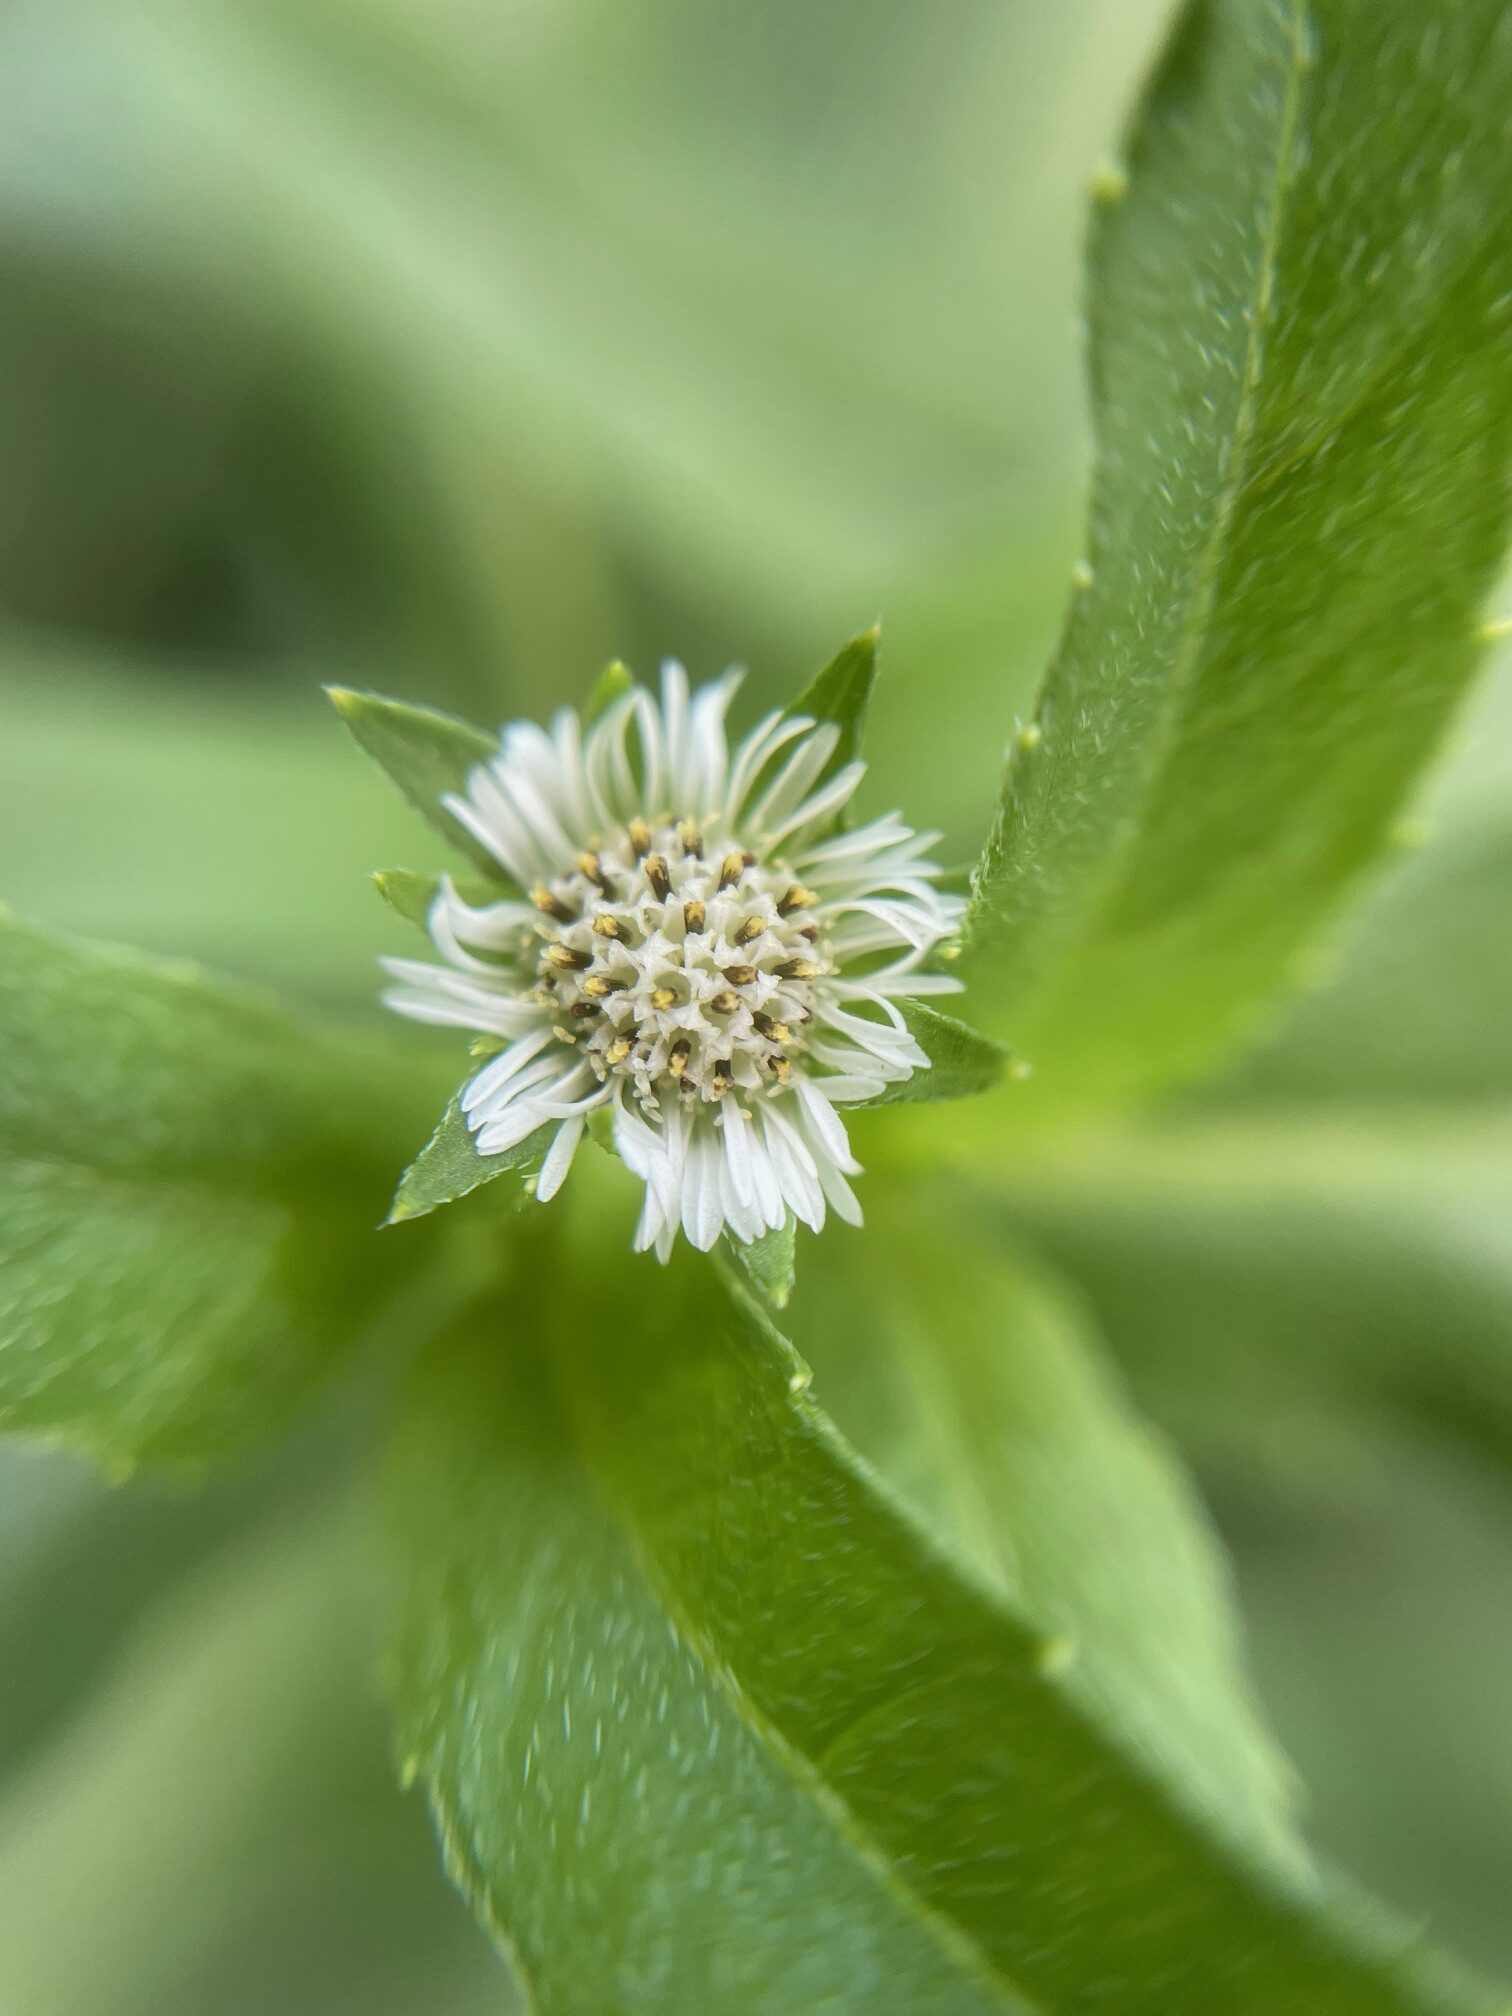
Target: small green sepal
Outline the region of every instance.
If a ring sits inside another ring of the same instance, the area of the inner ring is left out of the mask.
[[[325,690],[352,734],[433,828],[474,863],[496,884],[513,887],[498,861],[443,807],[445,795],[464,792],[471,771],[498,753],[498,739],[450,714],[363,691],[331,686]]]
[[[495,1155],[480,1155],[461,1109],[460,1094],[453,1099],[432,1136],[401,1177],[386,1223],[392,1225],[415,1219],[468,1194],[497,1177],[512,1171],[526,1177],[534,1172],[549,1145],[554,1126],[548,1124],[508,1151]],[[516,1202],[523,1202],[527,1193],[522,1186],[516,1193]]]
[[[915,1071],[909,1079],[888,1087],[872,1105],[929,1102],[975,1096],[993,1089],[1013,1073],[1014,1053],[1010,1048],[983,1035],[966,1024],[916,1001],[898,1003],[906,1027],[930,1059],[930,1069]]]
[[[796,1222],[790,1214],[782,1227],[767,1232],[755,1242],[743,1243],[726,1235],[725,1244],[744,1277],[758,1292],[770,1307],[780,1310],[787,1306],[795,1285],[796,1273],[795,1262]]]
[[[633,674],[623,662],[617,660],[610,663],[599,676],[590,693],[583,711],[583,725],[589,726],[599,719],[615,701],[631,690],[635,683]]]

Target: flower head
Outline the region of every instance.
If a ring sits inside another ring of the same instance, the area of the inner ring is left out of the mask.
[[[480,1155],[501,1153],[552,1127],[535,1190],[544,1202],[562,1185],[590,1113],[607,1108],[615,1149],[647,1187],[636,1244],[668,1257],[680,1224],[694,1246],[708,1250],[724,1230],[749,1243],[793,1216],[818,1230],[829,1206],[854,1223],[861,1213],[846,1177],[858,1171],[838,1109],[870,1100],[929,1065],[896,1004],[909,997],[955,991],[960,984],[925,967],[959,922],[962,899],[941,892],[925,850],[937,836],[916,834],[892,814],[844,831],[838,823],[865,770],[861,761],[834,763],[841,733],[834,724],[773,712],[730,752],[724,718],[739,678],[732,674],[691,694],[681,666],[664,667],[660,699],[633,686],[586,729],[575,711],[560,711],[549,729],[515,723],[445,805],[525,895],[473,907],[444,879],[427,921],[444,966],[391,958],[388,1005],[414,1018],[482,1031],[501,1045],[465,1087],[460,1101]]]

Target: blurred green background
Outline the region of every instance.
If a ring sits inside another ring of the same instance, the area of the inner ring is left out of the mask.
[[[432,866],[434,847],[346,743],[317,690],[324,678],[435,700],[490,722],[576,697],[613,655],[647,672],[670,650],[701,676],[744,661],[756,700],[786,697],[844,637],[882,616],[885,684],[873,714],[871,798],[943,827],[954,859],[981,844],[1004,740],[1029,702],[1074,558],[1086,450],[1076,322],[1082,200],[1165,17],[1161,0],[763,0],[70,0],[11,0],[0,19],[0,719],[0,850],[5,898],[39,920],[202,958],[345,1009],[368,1012],[375,953],[402,940],[365,884],[374,865]],[[63,1457],[8,1451],[0,1465],[0,2000],[2,2016],[411,2016],[506,2007],[499,1970],[439,1874],[420,1803],[391,1790],[356,1456],[373,1402],[358,1392],[296,1447],[195,1497],[138,1482],[110,1494]],[[1134,1365],[1136,1383],[1184,1443],[1233,1550],[1261,1690],[1305,1782],[1314,1838],[1472,1958],[1512,1971],[1511,1510],[1496,1456],[1443,1429],[1362,1408],[1251,1439],[1212,1419],[1176,1368]],[[1224,1097],[1249,1112],[1374,1071],[1389,1091],[1407,1065],[1371,1051],[1322,994],[1309,998],[1291,1065],[1257,1061]],[[1436,817],[1469,847],[1507,797],[1501,689],[1434,794]],[[1502,1209],[1476,1249],[1497,1349],[1512,1296],[1512,1236]],[[1496,929],[1508,849],[1480,923],[1433,953],[1441,968]],[[1499,994],[1476,1026],[1512,1029],[1512,983],[1502,970],[1471,977]],[[1259,1299],[1243,1311],[1259,1340],[1306,1317]],[[1392,968],[1391,883],[1374,944],[1386,989],[1412,985]],[[1253,1292],[1208,1254],[1223,1293]]]

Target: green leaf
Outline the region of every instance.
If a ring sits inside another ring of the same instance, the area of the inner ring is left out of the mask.
[[[1285,1462],[1304,1461],[1319,1425],[1369,1416],[1446,1431],[1506,1464],[1512,1459],[1512,1270],[1505,1232],[1512,1215],[1512,1112],[1498,1106],[1482,1113],[1245,1113],[1173,1122],[1116,1136],[992,1180],[1005,1222],[1080,1282],[1145,1404],[1190,1442],[1215,1452],[1268,1444]]]
[[[217,986],[195,969],[54,939],[7,920],[0,931],[0,1254],[6,1287],[0,1302],[0,1425],[62,1437],[114,1464],[216,1457],[280,1423],[370,1320],[390,1271],[370,1230],[381,1208],[383,1172],[426,1075],[396,1070],[393,1051],[297,1025],[260,1000]]]
[[[592,724],[618,699],[634,687],[634,677],[627,666],[617,660],[607,666],[596,681],[583,710],[584,725]]]
[[[484,871],[495,884],[510,885],[502,865],[441,805],[444,795],[464,793],[471,770],[499,753],[497,739],[445,712],[346,688],[329,687],[328,696],[357,741],[384,770],[429,824]]]
[[[1434,779],[1422,804],[1396,834],[1396,856],[1334,947],[1325,949],[1284,1019],[1233,1072],[1217,1095],[1223,1103],[1288,1100],[1395,1109],[1512,1099],[1512,863],[1512,660],[1480,695],[1458,754]]]
[[[424,1363],[407,1407],[393,1483],[402,1615],[393,1667],[405,1764],[429,1783],[452,1873],[519,1965],[541,2012],[721,2007],[733,2016],[819,2007],[841,2012],[1109,2011],[1109,2016],[1269,2016],[1284,2006],[1337,2016],[1492,2008],[1445,1981],[1408,1938],[1328,1915],[1327,1885],[1242,1856],[1124,1731],[1107,1730],[1046,1650],[1060,1635],[986,1578],[961,1566],[914,1522],[807,1395],[808,1370],[749,1302],[721,1301],[708,1267],[675,1262],[650,1298],[627,1262],[596,1276],[582,1264],[479,1314]]]
[[[757,1241],[746,1243],[727,1236],[726,1248],[747,1279],[772,1307],[780,1310],[786,1307],[792,1295],[796,1277],[796,1223],[790,1215],[780,1229],[768,1231]]]
[[[108,665],[59,646],[48,650],[0,651],[0,851],[15,908],[64,930],[205,960],[213,969],[333,1002],[370,1004],[375,990],[374,960],[392,935],[374,907],[352,899],[373,863],[390,858],[413,838],[411,817],[396,795],[377,788],[332,728],[317,694],[276,684],[268,667],[247,665],[244,678],[197,681],[190,694],[163,669],[136,662]]]
[[[1512,813],[1503,808],[1416,847],[1371,896],[1331,960],[1326,954],[1316,981],[1295,999],[1284,1022],[1255,1053],[1241,1060],[1223,1096],[1361,1106],[1419,1107],[1442,1102],[1468,1105],[1512,1096]]]
[[[1091,364],[1098,452],[1086,569],[1034,719],[1013,753],[971,915],[978,974],[1004,1027],[1036,1065],[1036,1102],[1063,1105],[1142,1094],[1203,1066],[1226,1045],[1382,842],[1402,796],[1433,751],[1479,659],[1478,615],[1506,545],[1512,416],[1512,226],[1502,194],[1512,45],[1501,0],[1472,0],[1438,14],[1428,37],[1417,0],[1320,0],[1309,8],[1239,0],[1187,9],[1126,140],[1126,168],[1101,180],[1092,248]]]
[[[476,2016],[519,2006],[441,1880],[422,1813],[395,1798],[383,1715],[371,1684],[369,1543],[347,1493],[332,1503],[329,1477],[277,1515],[255,1520],[158,1602],[140,1608],[99,1685],[0,1804],[0,1885],[7,1900],[5,1940],[0,1943],[0,2006],[63,2016],[141,2016],[151,2010],[329,2016],[335,2002],[370,2016]],[[25,1663],[54,1657],[60,1634],[69,1652],[75,1589],[57,1584]],[[118,1518],[141,1509],[137,1492],[108,1500]],[[109,1908],[77,1910],[81,1881]],[[142,1562],[116,1553],[114,1565],[140,1577]],[[197,1518],[199,1500],[176,1507],[181,1525]]]
[[[878,1184],[868,1203],[868,1240],[834,1243],[810,1271],[789,1327],[815,1374],[815,1390],[839,1427],[969,1566],[1046,1630],[1041,1659],[1107,1730],[1131,1743],[1218,1833],[1260,1861],[1303,1874],[1285,1770],[1260,1722],[1241,1665],[1227,1568],[1198,1499],[1161,1442],[1131,1413],[1080,1302],[1003,1242],[999,1229],[954,1201],[949,1218],[910,1192],[906,1201]]]
[[[820,723],[834,723],[841,730],[837,746],[815,784],[824,782],[859,755],[869,701],[875,677],[881,626],[874,626],[845,645],[786,711],[792,714],[810,716]]]
[[[882,1105],[936,1101],[971,1097],[990,1090],[1000,1083],[1012,1064],[1013,1052],[958,1020],[918,1002],[910,1001],[899,1004],[905,1025],[931,1061],[928,1071],[917,1071],[908,1079],[889,1086],[873,1104]]]
[[[404,1172],[394,1196],[386,1222],[393,1225],[429,1214],[440,1206],[456,1200],[505,1173],[533,1174],[549,1146],[555,1125],[547,1124],[510,1150],[488,1156],[480,1153],[460,1107],[460,1094],[454,1097],[429,1140]],[[523,1203],[526,1193],[522,1188],[513,1201]]]

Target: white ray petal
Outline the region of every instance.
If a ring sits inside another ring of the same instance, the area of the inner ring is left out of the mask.
[[[547,1203],[559,1190],[569,1171],[585,1126],[581,1116],[565,1120],[557,1131],[537,1179],[535,1195],[538,1202]]]

